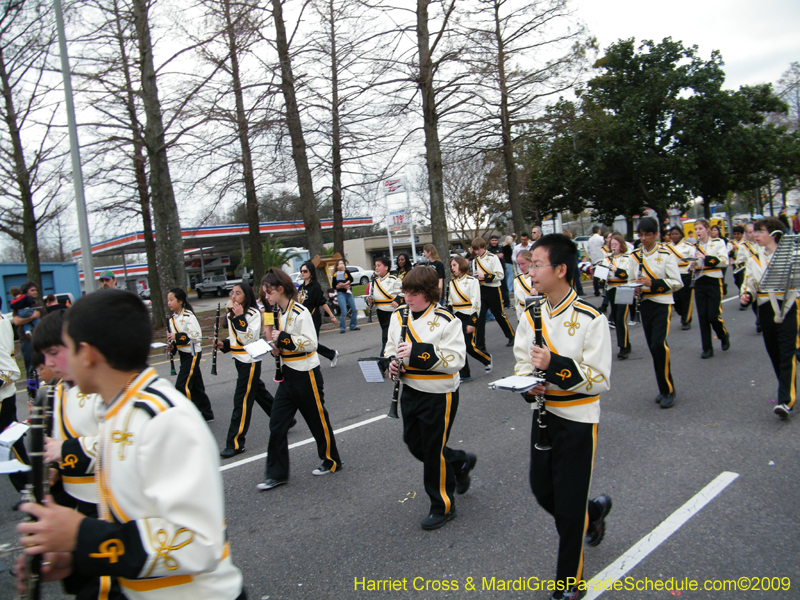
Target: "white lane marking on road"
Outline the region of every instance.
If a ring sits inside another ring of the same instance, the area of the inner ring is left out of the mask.
[[[610,580],[616,581],[621,580],[625,575],[680,528],[693,516],[718,495],[740,475],[730,472],[723,472],[682,506],[674,512],[657,527],[638,542],[604,570],[590,579],[598,582]],[[604,591],[590,589],[584,600],[593,600],[599,597]]]
[[[334,430],[335,435],[343,432],[361,427],[388,418],[386,414],[376,417],[352,424],[339,429]],[[220,467],[220,471],[223,471],[241,466],[248,463],[265,458],[267,454],[266,452],[229,464]],[[312,437],[289,445],[289,449],[291,449],[315,442],[314,438]]]

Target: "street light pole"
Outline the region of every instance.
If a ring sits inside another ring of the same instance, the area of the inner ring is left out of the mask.
[[[55,10],[63,79],[68,121],[68,127],[72,162],[73,182],[78,213],[78,223],[81,245],[81,254],[84,276],[84,285],[86,293],[92,293],[95,289],[95,283],[93,263],[87,216],[76,122],[71,83],[71,76],[68,57],[61,0],[52,0]]]

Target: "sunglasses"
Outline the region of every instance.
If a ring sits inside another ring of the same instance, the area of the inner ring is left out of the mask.
[[[300,272],[303,273],[307,273],[310,272],[306,269],[301,269]]]

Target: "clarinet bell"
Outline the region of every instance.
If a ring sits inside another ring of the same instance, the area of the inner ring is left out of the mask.
[[[399,419],[398,412],[398,402],[394,399],[390,404],[390,408],[387,417],[395,419]]]
[[[552,449],[552,445],[551,443],[546,425],[540,425],[539,430],[539,439],[534,446],[536,450],[543,451],[548,451]]]

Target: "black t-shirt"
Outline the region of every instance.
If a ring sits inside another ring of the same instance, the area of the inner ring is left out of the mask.
[[[440,280],[444,280],[446,276],[444,264],[439,260],[435,260],[431,262],[430,261],[429,266],[436,269],[437,275]],[[444,284],[443,282],[440,298],[442,298],[444,293]]]
[[[319,309],[322,305],[326,304],[326,300],[322,291],[321,287],[317,281],[311,281],[307,284],[302,284],[298,291],[303,305],[311,312],[315,327],[318,333],[321,326],[321,312]]]
[[[512,264],[513,252],[513,245],[507,244],[502,246],[503,258],[505,264]]]
[[[486,250],[491,253],[497,255],[502,265],[505,265],[504,261],[503,250],[501,246],[494,247],[490,245],[487,245]]]

